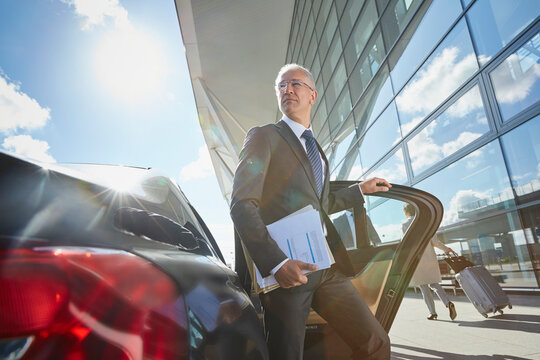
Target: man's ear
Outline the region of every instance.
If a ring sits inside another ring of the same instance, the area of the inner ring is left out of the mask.
[[[318,96],[318,94],[316,90],[314,90],[311,95],[310,102],[310,104],[314,105]]]

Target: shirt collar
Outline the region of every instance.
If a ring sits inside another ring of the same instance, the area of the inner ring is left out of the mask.
[[[283,117],[283,121],[289,126],[298,139],[301,139],[302,134],[303,134],[306,129],[303,125],[298,123],[284,115]],[[308,129],[312,131],[312,128],[310,123],[310,127]]]

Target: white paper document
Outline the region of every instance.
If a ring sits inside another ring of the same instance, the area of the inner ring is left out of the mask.
[[[324,236],[319,213],[310,205],[294,213],[267,226],[268,231],[270,235],[276,242],[281,250],[286,254],[289,259],[301,261],[318,265],[319,269],[329,268],[333,262],[330,257],[330,253]],[[262,289],[278,283],[272,275],[263,278],[256,268],[257,282]]]

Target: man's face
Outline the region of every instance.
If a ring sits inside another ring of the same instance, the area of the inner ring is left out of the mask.
[[[290,83],[288,83],[285,89],[281,91],[277,90],[277,94],[279,105],[281,112],[291,119],[296,121],[300,120],[309,122],[311,106],[314,104],[317,97],[317,92],[308,88],[306,85],[294,86]],[[314,89],[314,84],[310,81],[303,71],[299,70],[290,70],[282,75],[279,82],[286,81],[299,80]]]

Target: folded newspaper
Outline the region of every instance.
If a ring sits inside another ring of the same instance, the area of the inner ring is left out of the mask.
[[[272,238],[289,259],[301,261],[317,265],[319,269],[329,268],[334,261],[324,235],[319,212],[309,205],[267,226],[268,232]],[[244,247],[244,252],[248,261],[248,266],[252,279],[257,279],[253,282],[255,293],[261,292],[266,293],[280,286],[272,275],[263,278]],[[307,274],[310,271],[303,271]]]

